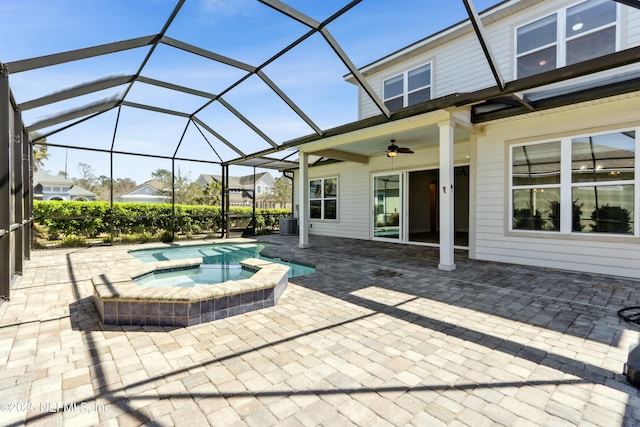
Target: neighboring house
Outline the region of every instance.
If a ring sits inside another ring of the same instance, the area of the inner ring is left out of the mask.
[[[34,200],[55,200],[78,201],[96,201],[98,196],[90,191],[76,185],[70,180],[60,175],[54,176],[42,171],[37,171],[33,173],[34,196]]]
[[[254,188],[254,174],[239,177],[233,176],[229,176],[229,206],[243,206],[247,207],[253,205],[253,192],[255,188],[256,200],[256,208],[273,208],[278,207],[273,197],[274,187],[274,179],[270,173],[264,172],[255,174],[255,186]],[[202,188],[212,182],[222,183],[222,177],[219,175],[202,174],[195,180]]]
[[[70,194],[71,200],[78,201],[92,201],[97,200],[97,195],[90,191],[76,185],[71,187],[69,192]]]
[[[359,118],[368,120],[346,132],[300,145],[300,165],[296,172],[296,210],[300,225],[300,247],[307,247],[310,234],[434,246],[440,246],[440,269],[454,270],[454,247],[468,251],[469,258],[640,278],[640,170],[640,65],[626,50],[640,46],[640,9],[610,0],[507,0],[482,13],[482,30],[491,54],[484,53],[469,19],[363,67],[360,71],[376,95],[394,115],[394,120],[372,120],[384,110],[359,88]],[[490,67],[491,60],[497,65],[495,74]],[[354,76],[347,75],[345,80],[354,83]],[[501,77],[508,84],[500,88]]]
[[[122,195],[113,201],[126,202],[153,203],[171,203],[171,197],[161,194],[164,189],[165,191],[165,184],[161,181],[156,179],[152,179],[137,186],[128,193]]]

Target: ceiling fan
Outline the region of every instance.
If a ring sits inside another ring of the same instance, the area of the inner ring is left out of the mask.
[[[412,154],[415,152],[410,149],[405,147],[400,147],[395,144],[395,139],[390,140],[391,144],[387,148],[387,149],[386,153],[387,157],[395,157],[400,153],[408,154]]]

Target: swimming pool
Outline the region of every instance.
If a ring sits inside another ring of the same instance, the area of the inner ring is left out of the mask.
[[[150,273],[134,278],[135,282],[140,286],[153,287],[189,287],[202,286],[219,283],[232,280],[241,280],[253,276],[254,272],[243,268],[239,265],[220,265],[202,264],[198,267],[182,268]]]
[[[137,285],[133,278],[164,271],[177,271],[202,267],[202,257],[142,263],[136,268],[131,268],[126,272],[113,271],[92,277],[93,291],[93,302],[102,323],[118,325],[163,326],[183,327],[226,318],[277,305],[288,284],[288,267],[281,264],[255,258],[249,258],[241,261],[241,266],[254,273],[251,277],[238,280],[230,280],[207,286],[177,286],[149,287]]]
[[[138,285],[148,287],[193,287],[225,282],[231,280],[239,280],[250,277],[254,272],[241,267],[240,262],[249,258],[256,258],[289,266],[288,278],[296,277],[313,273],[316,270],[312,267],[261,256],[260,252],[264,249],[265,245],[253,243],[232,243],[230,244],[212,244],[164,247],[135,250],[128,252],[141,261],[146,263],[194,258],[202,258],[202,263],[199,267],[150,273],[134,279]]]

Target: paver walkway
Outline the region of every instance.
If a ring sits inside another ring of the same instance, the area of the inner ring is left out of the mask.
[[[437,271],[437,249],[311,236],[311,249],[297,249],[297,237],[267,236],[262,239],[273,243],[262,254],[316,264],[317,273],[293,279],[278,306],[188,328],[102,326],[91,303],[90,277],[108,271],[117,271],[134,262],[125,246],[36,251],[12,291],[11,301],[0,304],[0,425],[159,426],[353,426],[564,426],[631,426],[640,423],[639,391],[621,374],[629,346],[640,341],[640,327],[620,320],[615,311],[624,306],[640,305],[640,283],[636,281],[528,267],[469,261],[463,251],[456,255],[457,270],[450,272]]]

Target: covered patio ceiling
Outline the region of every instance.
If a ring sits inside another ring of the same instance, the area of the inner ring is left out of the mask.
[[[238,2],[237,7],[247,7],[247,14],[234,12],[233,33],[218,30],[220,20],[232,18],[217,8],[218,15],[206,16],[206,10],[219,2],[178,0],[170,9],[166,3],[147,3],[149,9],[137,9],[126,37],[107,30],[96,35],[80,24],[74,49],[3,62],[9,76],[15,103],[23,113],[26,129],[39,134],[33,140],[54,147],[109,153],[283,170],[297,166],[297,146],[323,140],[449,108],[468,106],[476,123],[579,101],[640,89],[637,75],[562,92],[551,90],[555,83],[640,61],[639,47],[521,80],[505,82],[488,46],[476,4],[494,10],[512,2],[462,0],[447,6],[458,19],[448,25],[469,27],[474,33],[497,84],[474,93],[455,93],[391,113],[362,74],[363,64],[385,55],[384,46],[394,50],[410,44],[396,31],[384,31],[383,22],[368,21],[378,2],[330,0],[311,8],[303,1],[259,0],[255,2]],[[343,141],[340,151],[361,156],[382,155],[391,135],[383,131],[364,140]],[[357,121],[356,86],[345,83],[345,74],[377,105],[380,115]],[[47,38],[47,31],[60,31],[62,26],[75,24],[73,16],[56,16],[44,26],[38,37]],[[409,129],[394,136],[411,149],[424,142],[425,133]],[[106,2],[103,7],[113,7],[104,18],[128,11],[128,2]],[[410,6],[400,14],[389,16],[395,26],[416,12]],[[342,101],[345,90],[354,100],[350,105]],[[392,35],[401,45],[381,43]],[[367,57],[363,49],[383,45]],[[638,7],[637,0],[627,0],[624,7]],[[469,132],[459,129],[456,138],[464,138]],[[87,79],[89,69],[103,71]],[[332,156],[326,152],[311,161]],[[340,39],[351,40],[345,48]],[[212,37],[195,37],[207,33]]]

